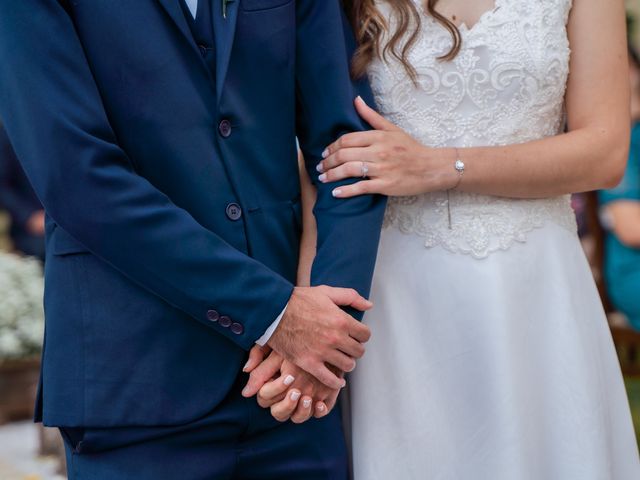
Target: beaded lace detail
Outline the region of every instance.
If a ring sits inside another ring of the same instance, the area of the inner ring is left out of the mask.
[[[401,64],[391,58],[375,61],[368,71],[378,108],[384,116],[426,145],[437,147],[499,146],[527,142],[559,134],[564,124],[564,98],[569,69],[570,50],[566,27],[572,0],[496,0],[495,9],[484,14],[471,29],[461,25],[463,45],[458,57],[450,62],[436,60],[451,47],[451,37],[443,27],[424,12],[420,37],[408,57],[418,74],[418,86],[414,85]],[[450,251],[483,258],[498,250],[506,250],[516,242],[525,242],[527,233],[551,221],[576,233],[576,222],[569,196],[531,200],[503,198],[451,191],[451,229],[448,221],[446,192],[436,192],[420,196],[391,198],[385,217],[385,228],[395,227],[406,233],[416,234],[424,238],[426,247],[441,246]],[[389,20],[392,32],[396,22],[387,1],[378,0],[378,7]],[[420,0],[413,0],[424,10]],[[465,159],[471,167],[473,159]]]

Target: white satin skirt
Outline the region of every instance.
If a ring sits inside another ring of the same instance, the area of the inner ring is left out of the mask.
[[[372,295],[375,307],[364,319],[372,330],[372,340],[350,381],[353,463],[355,480],[640,480],[640,461],[628,403],[619,366],[604,313],[589,268],[577,236],[554,223],[529,233],[526,241],[481,260],[437,248],[425,249],[421,238],[390,228],[383,231]]]

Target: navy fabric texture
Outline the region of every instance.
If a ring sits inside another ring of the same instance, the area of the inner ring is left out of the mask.
[[[268,410],[261,409],[253,399],[240,399],[239,392],[246,381],[247,376],[240,376],[229,396],[214,411],[191,423],[173,427],[147,427],[116,429],[64,429],[68,476],[70,480],[194,480],[198,479],[225,480],[237,479],[248,480],[347,480],[347,455],[340,420],[340,413],[337,409],[321,420],[313,420],[301,425],[290,423],[280,424],[271,417]]]
[[[229,0],[225,17],[219,1],[211,4],[215,59],[208,64],[195,40],[178,0],[24,0],[0,2],[0,113],[24,170],[47,212],[46,335],[37,418],[51,426],[94,428],[185,425],[212,413],[228,395],[246,359],[246,352],[278,316],[290,297],[295,279],[300,233],[300,209],[296,135],[313,178],[324,147],[344,133],[365,129],[352,104],[357,94],[372,102],[367,83],[349,78],[349,59],[355,45],[338,0]],[[365,196],[349,200],[333,199],[330,185],[320,185],[315,212],[319,227],[318,253],[313,269],[312,283],[355,288],[368,296],[385,203],[382,197]]]

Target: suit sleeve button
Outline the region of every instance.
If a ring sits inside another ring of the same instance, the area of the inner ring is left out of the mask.
[[[229,328],[232,324],[232,321],[230,317],[226,316],[221,316],[219,320],[219,324],[223,327],[225,328]]]
[[[230,328],[232,332],[233,333],[237,335],[242,335],[244,332],[244,328],[242,324],[238,323],[232,323],[231,327]]]
[[[220,317],[219,313],[215,310],[209,310],[207,313],[207,317],[209,321],[213,322],[217,322],[218,321]]]

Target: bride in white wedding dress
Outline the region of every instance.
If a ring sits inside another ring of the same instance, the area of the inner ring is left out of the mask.
[[[356,71],[368,73],[382,118],[358,99],[358,111],[379,131],[346,135],[329,148],[321,165],[321,181],[330,182],[349,177],[367,176],[354,186],[338,187],[334,193],[339,198],[373,192],[391,195],[380,248],[372,295],[375,308],[364,317],[373,332],[366,353],[351,378],[354,468],[356,480],[424,479],[551,480],[640,479],[640,465],[627,399],[606,319],[579,241],[568,193],[613,186],[623,175],[629,130],[623,0],[495,0],[402,0],[352,1],[361,49],[354,63]]]

